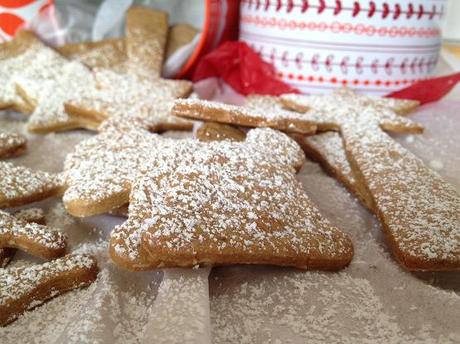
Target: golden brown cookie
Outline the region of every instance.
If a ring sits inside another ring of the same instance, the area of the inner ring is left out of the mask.
[[[245,132],[233,126],[229,125],[222,124],[214,122],[206,122],[199,127],[196,133],[196,136],[199,140],[204,142],[215,141],[229,140],[236,141],[244,141],[246,134]]]
[[[133,6],[127,12],[125,28],[126,40],[126,49],[129,62],[129,73],[144,78],[159,78],[163,64],[164,54],[168,32],[168,13],[140,6]]]
[[[178,130],[192,130],[193,123],[174,116],[170,113],[171,101],[179,97],[186,97],[192,91],[192,85],[189,81],[160,79],[152,80],[142,80],[134,76],[103,69],[94,71],[94,76],[98,86],[98,90],[89,95],[76,100],[68,101],[65,106],[67,112],[73,117],[101,124],[108,119],[108,123],[103,125],[101,131],[113,126],[126,127],[139,127],[153,131]]]
[[[53,259],[61,256],[65,253],[67,245],[65,235],[58,231],[35,223],[29,223],[19,219],[5,212],[0,211],[0,248],[16,248],[35,256],[46,259]]]
[[[39,208],[30,208],[26,209],[22,209],[12,214],[18,220],[29,223],[34,223],[40,225],[46,225],[46,220],[45,215],[43,210]],[[14,256],[17,250],[13,248],[0,248],[0,268],[6,267]]]
[[[40,208],[25,208],[27,209],[22,209],[17,211],[13,213],[13,215],[16,219],[30,223],[33,223],[41,225],[46,225],[46,216],[44,210]]]
[[[26,30],[21,30],[11,42],[4,43],[0,44],[0,109],[11,108],[29,115],[33,110],[33,106],[24,101],[16,92],[14,79],[16,74],[27,68],[29,74],[35,66],[30,66],[30,62],[32,61],[37,50],[41,48],[41,41],[37,38],[33,32]]]
[[[224,141],[204,143],[197,140],[176,141],[171,146],[164,148],[139,177],[131,192],[128,220],[113,231],[110,243],[110,255],[117,265],[130,270],[143,270],[161,267],[192,267],[197,265],[250,264],[268,264],[299,267],[297,268],[336,270],[348,264],[353,254],[351,242],[347,236],[324,219],[305,193],[295,174],[304,161],[304,154],[296,143],[284,134],[268,129],[257,129],[249,132],[245,142]]]
[[[60,193],[62,188],[62,181],[59,176],[44,172],[34,170],[21,166],[16,166],[12,163],[0,161],[0,209],[19,206],[38,201],[54,196]]]
[[[26,311],[36,307],[48,300],[69,291],[77,288],[86,287],[96,280],[98,272],[97,262],[92,256],[79,254],[71,254],[62,258],[42,264],[29,267],[13,268],[0,271],[0,326],[5,326],[13,321]]]
[[[16,91],[27,103],[32,105],[34,109],[28,122],[27,127],[29,131],[37,133],[45,133],[80,128],[94,129],[94,124],[87,119],[78,118],[74,118],[65,113],[64,104],[67,100],[77,98],[84,92],[90,92],[95,86],[92,74],[89,69],[79,62],[67,60],[55,51],[50,48],[43,45],[34,55],[33,60],[27,62],[29,66],[22,71],[18,72],[14,79],[16,87]]]
[[[384,108],[363,102],[346,91],[341,91],[327,96],[310,96],[288,95],[281,97],[285,105],[297,109],[320,109],[339,124],[347,156],[354,174],[359,183],[366,186],[367,190],[372,197],[374,208],[380,219],[390,247],[396,258],[404,267],[410,270],[442,271],[460,269],[460,198],[454,187],[446,182],[437,174],[428,168],[421,160],[401,146],[381,130]]]
[[[20,155],[24,153],[26,149],[26,145],[27,141],[25,137],[21,135],[16,133],[12,133],[0,132],[0,158],[7,158],[16,156]]]
[[[69,213],[77,217],[89,216],[108,212],[116,209],[128,203],[131,186],[141,168],[147,165],[147,161],[155,156],[155,152],[173,141],[140,129],[126,131],[108,130],[80,143],[75,147],[75,151],[67,156],[64,165],[64,172],[67,188],[63,197],[64,205]]]
[[[69,59],[78,61],[91,68],[107,68],[111,69],[116,68],[126,62],[127,58],[125,46],[125,42],[123,38],[116,38],[110,39],[92,42],[84,42],[67,44],[56,48],[57,51]]]
[[[297,103],[292,109],[303,113],[301,114],[281,108],[278,101],[277,97],[269,96],[249,96],[246,100],[244,107],[225,104],[218,102],[195,99],[180,99],[176,100],[172,110],[173,114],[180,117],[251,127],[269,127],[292,133],[305,134],[312,134],[318,131],[332,130],[337,131],[341,128],[331,117],[316,108],[308,108],[313,104],[301,104]],[[387,108],[381,108],[380,120],[380,124],[383,129],[394,132],[411,133],[419,133],[423,132],[423,126],[400,116],[396,116],[394,112]]]
[[[166,59],[175,53],[178,49],[187,44],[191,42],[198,33],[199,31],[191,25],[183,23],[179,23],[174,25],[169,28],[167,45],[166,50]]]

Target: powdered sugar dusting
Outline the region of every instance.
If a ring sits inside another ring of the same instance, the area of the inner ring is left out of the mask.
[[[56,230],[34,223],[29,223],[16,218],[6,212],[0,211],[0,241],[7,247],[11,245],[16,247],[21,246],[20,242],[24,242],[26,246],[31,245],[38,245],[46,250],[63,250],[66,246],[66,239],[65,235]]]
[[[6,157],[11,155],[15,155],[17,151],[18,152],[25,149],[26,141],[25,137],[19,134],[15,133],[10,133],[0,132],[0,157]]]
[[[30,200],[38,200],[49,196],[55,193],[60,187],[62,185],[59,177],[55,175],[40,171],[35,171],[22,166],[16,166],[8,162],[0,162],[0,208],[5,207],[22,204],[23,201]]]
[[[424,165],[422,161],[401,146],[378,128],[383,118],[387,120],[390,116],[402,118],[388,110],[384,111],[380,107],[367,104],[352,96],[347,92],[338,92],[328,96],[313,96],[309,97],[294,95],[283,96],[286,104],[295,107],[297,103],[302,107],[306,104],[315,109],[321,109],[334,120],[340,123],[341,131],[349,158],[356,167],[356,172],[365,182],[371,194],[397,259],[410,269],[441,269],[458,269],[460,262],[460,198],[454,187],[442,180],[439,176]]]
[[[197,264],[266,263],[313,268],[337,268],[346,263],[352,249],[348,238],[324,219],[305,194],[295,176],[295,169],[304,161],[303,153],[294,141],[282,134],[269,129],[257,129],[249,132],[246,141],[240,142],[227,141],[204,143],[195,140],[185,141],[161,152],[135,184],[130,197],[130,217],[125,224],[115,229],[112,235],[112,257],[123,259],[139,257],[139,248],[136,244],[143,235],[143,247],[149,251],[151,266],[193,266]],[[325,262],[324,266],[315,259]]]

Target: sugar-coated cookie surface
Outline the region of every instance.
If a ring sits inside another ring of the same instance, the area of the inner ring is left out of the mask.
[[[59,176],[45,172],[31,169],[21,166],[17,166],[11,163],[0,161],[0,208],[5,208],[23,205],[57,195],[60,191],[62,187],[62,181]]]
[[[143,77],[159,77],[161,73],[168,32],[168,14],[165,12],[144,7],[138,6],[133,6],[127,11],[125,31],[126,31],[126,49],[129,61],[129,73]]]
[[[243,141],[246,136],[245,132],[237,128],[230,125],[222,124],[214,122],[206,122],[201,125],[198,129],[196,133],[196,137],[201,141],[207,142],[210,141],[220,141],[224,140]]]
[[[97,262],[91,255],[71,254],[61,258],[46,263],[23,268],[0,269],[0,326],[4,326],[10,323],[16,319],[23,313],[40,305],[46,301],[70,290],[87,286],[96,280],[98,272]]]
[[[119,208],[128,202],[130,189],[141,168],[147,165],[147,161],[155,156],[156,152],[162,149],[163,145],[167,144],[171,140],[162,138],[145,130],[130,130],[126,131],[108,130],[80,143],[75,147],[75,151],[67,156],[64,165],[64,171],[67,187],[63,197],[65,207],[73,216],[88,216],[107,212]]]
[[[46,259],[52,259],[62,256],[65,252],[67,245],[66,235],[54,229],[34,223],[27,222],[17,218],[5,212],[0,211],[0,247],[13,248],[19,249],[35,256]]]
[[[36,53],[41,47],[41,42],[31,31],[23,30],[16,35],[15,39],[10,42],[0,44],[0,109],[13,107],[15,110],[29,114],[33,111],[33,105],[26,103],[17,93],[14,78],[17,73],[27,68],[29,70],[34,69],[36,65],[31,66],[30,63]]]
[[[98,69],[93,72],[97,85],[97,90],[88,93],[79,98],[69,100],[66,104],[66,111],[76,118],[86,119],[98,123],[111,119],[108,125],[120,125],[131,122],[135,123],[153,131],[162,131],[171,129],[184,130],[190,130],[193,123],[171,115],[165,108],[169,108],[168,102],[180,97],[188,96],[192,89],[192,84],[188,81],[183,80],[151,79],[142,79],[134,75],[119,73],[106,69]]]
[[[285,105],[298,109],[306,107],[323,110],[340,125],[346,152],[354,174],[369,191],[391,248],[398,261],[409,270],[460,270],[460,198],[454,187],[445,181],[437,174],[428,168],[420,159],[397,143],[380,129],[382,121],[381,114],[385,113],[380,106],[375,106],[362,101],[347,92],[340,91],[331,95],[317,96],[308,96],[290,95],[282,96]]]
[[[115,69],[124,64],[127,60],[125,45],[125,40],[122,38],[115,38],[113,39],[109,39],[93,42],[84,42],[67,44],[56,48],[57,51],[66,57],[80,62],[91,68],[108,68]]]
[[[161,152],[135,183],[131,192],[128,220],[113,231],[110,246],[111,257],[118,265],[131,270],[142,270],[160,267],[191,267],[198,264],[209,265],[232,264],[263,264],[286,265],[309,269],[339,269],[350,262],[353,252],[351,242],[347,235],[331,225],[319,212],[306,195],[295,177],[296,169],[300,168],[304,160],[303,152],[295,142],[284,134],[268,129],[257,129],[250,132],[244,142],[227,141],[204,143],[194,140],[177,141]]]
[[[12,133],[0,132],[0,158],[4,158],[16,156],[21,155],[25,150],[27,141],[25,137],[21,135],[16,133]]]

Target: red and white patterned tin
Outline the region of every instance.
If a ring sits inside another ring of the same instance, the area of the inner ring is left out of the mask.
[[[0,0],[0,42],[2,41],[11,39],[15,34],[18,29],[27,25],[41,13],[52,10],[54,5],[54,0]]]
[[[443,15],[445,0],[385,0],[241,0],[240,38],[250,44],[266,60],[273,63],[282,79],[305,93],[320,93],[345,85],[361,92],[377,94],[384,94],[397,90],[426,77],[432,72],[437,62],[441,43],[440,21]]]

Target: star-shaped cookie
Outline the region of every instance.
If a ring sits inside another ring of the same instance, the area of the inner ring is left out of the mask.
[[[268,129],[257,129],[249,132],[245,141],[239,142],[226,141],[205,143],[195,140],[178,141],[162,150],[144,169],[144,173],[138,176],[131,193],[128,220],[113,231],[110,246],[111,257],[119,266],[132,270],[145,270],[160,267],[190,267],[198,265],[245,264],[268,264],[292,266],[309,269],[338,269],[349,263],[353,252],[350,239],[324,219],[305,193],[294,175],[304,161],[303,152],[295,142],[284,134]]]
[[[409,270],[455,270],[460,268],[460,201],[456,190],[423,164],[423,162],[394,141],[382,129],[400,132],[420,132],[423,127],[405,118],[397,115],[391,108],[369,102],[368,98],[356,97],[348,90],[341,90],[330,95],[314,96],[286,95],[282,97],[283,105],[300,112],[292,117],[293,126],[280,125],[280,129],[302,133],[301,126],[297,125],[301,114],[306,115],[306,123],[311,123],[310,110],[316,117],[321,111],[323,118],[318,124],[326,123],[334,124],[341,134],[348,159],[359,184],[364,185],[372,199],[372,208],[378,214],[392,250],[398,261]],[[178,100],[172,112],[178,115],[199,118],[203,112],[210,114],[216,107],[224,114],[224,118],[232,114],[233,109],[226,106],[186,100]],[[271,118],[275,115],[271,114],[266,118]],[[237,121],[233,124],[242,124]]]
[[[111,120],[103,128],[114,125],[122,127],[126,124],[131,127],[136,125],[153,131],[176,130],[191,130],[192,122],[181,119],[170,114],[171,101],[177,98],[186,96],[192,91],[191,82],[182,80],[152,79],[141,79],[134,75],[119,73],[104,68],[92,71],[97,84],[97,90],[86,96],[82,96],[77,100],[71,100],[66,103],[66,111],[74,117],[97,123],[102,123],[107,120]]]

